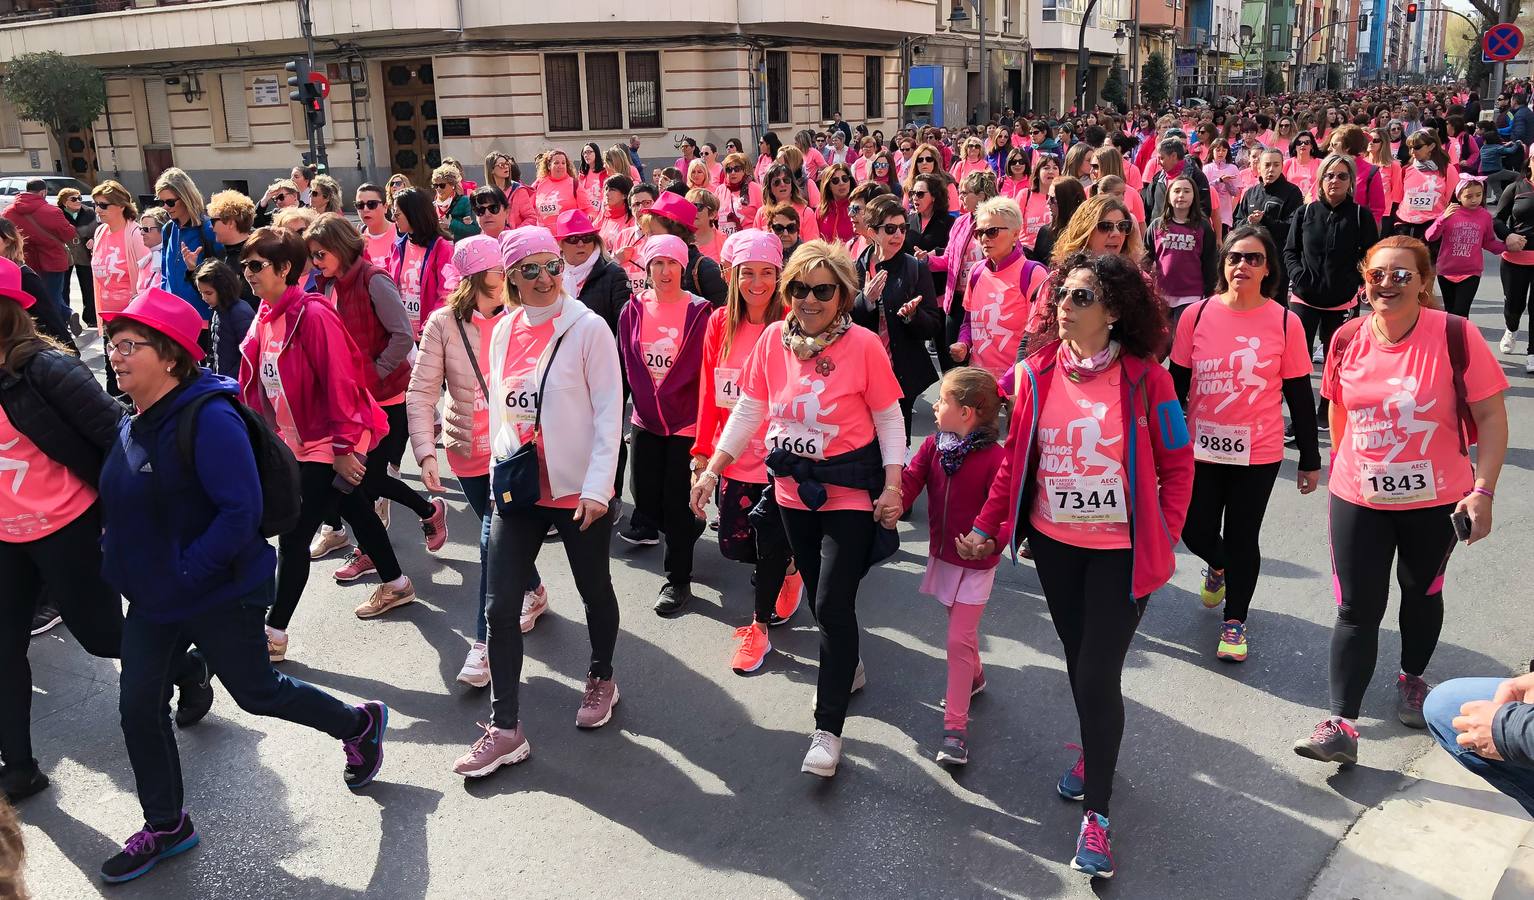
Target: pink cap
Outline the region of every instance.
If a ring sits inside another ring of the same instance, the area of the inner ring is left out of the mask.
[[[17,302],[24,310],[29,309],[35,304],[36,300],[34,296],[23,289],[21,272],[19,266],[7,259],[0,258],[0,296]]]
[[[597,233],[598,229],[583,212],[577,209],[571,209],[561,212],[556,220],[552,233],[556,240],[562,240],[571,236],[591,234]]]
[[[495,238],[481,234],[464,238],[454,245],[450,264],[464,278],[490,270],[503,268],[500,246]]]
[[[690,230],[695,230],[697,219],[697,208],[683,197],[670,191],[662,191],[648,211],[649,213],[662,216]]]
[[[670,258],[685,267],[688,261],[687,245],[682,239],[672,235],[656,235],[648,238],[638,247],[636,262],[645,270],[653,260],[660,258]]]
[[[174,294],[159,288],[149,288],[134,298],[123,310],[116,312],[102,312],[101,318],[108,322],[118,318],[128,319],[157,330],[186,350],[195,361],[203,361],[205,354],[197,341],[205,325],[199,313],[187,302]]]
[[[745,229],[731,234],[725,241],[720,253],[720,262],[727,270],[748,262],[760,262],[769,264],[779,269],[783,267],[782,241],[773,233],[759,229]]]
[[[499,239],[501,259],[505,267],[509,269],[533,254],[545,252],[558,256],[560,251],[557,242],[547,228],[540,226],[527,225],[503,232]]]

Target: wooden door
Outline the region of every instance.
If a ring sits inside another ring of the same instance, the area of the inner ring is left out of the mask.
[[[404,173],[416,187],[429,189],[431,171],[441,163],[440,137],[436,104],[433,67],[430,59],[387,61],[382,64],[386,115],[390,152],[389,156],[391,173]]]
[[[71,175],[92,186],[96,185],[97,175],[97,160],[96,147],[92,130],[88,127],[67,134],[63,155],[65,166],[64,174]]]

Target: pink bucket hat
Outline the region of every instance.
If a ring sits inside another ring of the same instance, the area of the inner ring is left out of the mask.
[[[463,278],[494,269],[503,269],[500,246],[495,238],[480,234],[465,238],[455,244],[451,258],[451,264]]]
[[[760,262],[769,264],[779,269],[783,267],[782,241],[771,232],[759,229],[745,229],[734,233],[726,239],[720,252],[720,262],[727,270],[748,262]]]
[[[695,230],[697,219],[697,208],[683,197],[669,191],[662,191],[648,211],[651,214],[662,216],[690,230]]]
[[[577,209],[572,209],[561,212],[556,220],[552,233],[555,239],[560,241],[572,236],[591,234],[596,234],[598,229],[583,212]]]
[[[22,288],[22,276],[19,266],[7,259],[0,258],[0,296],[17,302],[23,310],[29,309],[36,303],[36,298]]]
[[[648,238],[638,248],[636,260],[642,268],[647,269],[651,262],[659,258],[670,258],[685,267],[688,261],[687,245],[682,239],[672,235],[656,235]]]
[[[546,227],[527,225],[503,232],[499,239],[500,254],[503,265],[509,269],[535,253],[547,252],[556,255],[560,253],[558,243]]]
[[[195,361],[201,362],[206,355],[197,342],[205,324],[199,313],[187,302],[174,294],[159,288],[149,288],[134,298],[123,310],[116,312],[102,312],[101,318],[108,322],[118,318],[127,319],[157,330],[186,350]]]

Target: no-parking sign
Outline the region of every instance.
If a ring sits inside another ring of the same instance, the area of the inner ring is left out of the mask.
[[[1522,51],[1524,43],[1524,36],[1520,28],[1511,23],[1502,23],[1493,26],[1486,31],[1481,42],[1485,57],[1493,62],[1501,62],[1513,59]]]

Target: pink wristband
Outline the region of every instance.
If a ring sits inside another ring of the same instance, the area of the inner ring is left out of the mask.
[[[1473,487],[1472,493],[1483,495],[1491,499],[1495,499],[1495,493],[1482,487]]]

